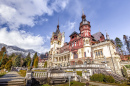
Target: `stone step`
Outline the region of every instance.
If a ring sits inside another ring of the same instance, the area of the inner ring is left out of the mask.
[[[0,82],[0,86],[12,86],[10,85],[15,86],[25,86],[25,82],[23,81],[9,81],[7,82]]]

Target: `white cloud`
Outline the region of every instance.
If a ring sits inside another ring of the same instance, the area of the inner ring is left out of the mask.
[[[50,50],[49,49],[47,46],[44,46],[45,42],[51,38],[48,36],[44,36],[47,38],[42,37],[39,35],[35,36],[22,30],[19,31],[18,29],[19,29],[21,25],[34,26],[36,24],[40,24],[49,20],[43,16],[46,14],[50,16],[53,15],[54,11],[58,12],[64,9],[65,9],[66,5],[68,4],[69,0],[54,0],[52,3],[51,0],[0,0],[0,27],[2,27],[3,24],[5,24],[9,27],[10,31],[6,31],[8,30],[6,28],[2,28],[0,30],[0,42],[9,45],[13,45],[17,46],[21,48],[28,49],[32,49],[38,52],[42,53]],[[40,18],[41,17],[43,18]]]
[[[61,26],[64,28],[68,28],[70,30],[74,29],[75,27],[76,22],[72,22],[68,21],[65,25]]]
[[[45,53],[43,52],[49,51],[49,48],[48,48],[44,46],[43,46],[45,42],[44,37],[38,36],[40,35],[34,36],[29,33],[26,33],[26,32],[22,30],[22,31],[15,30],[7,31],[7,29],[5,28],[1,28],[0,31],[0,42],[3,43],[4,43],[8,45],[13,45],[17,46],[21,48],[28,49],[32,49],[40,53]]]
[[[46,39],[47,38],[49,41],[51,37],[47,35]]]
[[[65,8],[69,1],[67,0],[53,0],[55,1],[50,4],[48,3],[51,1],[47,0],[0,0],[0,22],[1,20],[0,24],[3,25],[1,24],[6,24],[10,27],[9,28],[13,29],[17,29],[21,26],[19,25],[23,25],[34,26],[35,25],[35,21],[34,21],[36,16],[40,16],[45,14],[52,15],[54,11],[55,11],[59,12],[57,11],[62,10]]]

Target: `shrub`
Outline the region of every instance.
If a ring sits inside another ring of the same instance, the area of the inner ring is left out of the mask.
[[[130,65],[125,65],[126,68],[130,68]]]
[[[128,76],[126,68],[123,66],[123,69],[121,69],[123,76],[127,78]]]
[[[111,76],[109,76],[105,75],[104,78],[104,82],[110,83],[114,83],[115,81],[113,77]]]
[[[82,71],[76,71],[77,73],[77,75],[82,76]]]
[[[10,60],[6,63],[5,68],[5,69],[10,70],[12,65],[12,60]]]
[[[44,68],[47,68],[47,61],[45,61],[44,66]]]
[[[92,74],[94,75],[90,76],[90,80],[93,81],[106,82],[110,83],[114,83],[115,81],[113,77],[111,76],[109,76],[101,74]]]
[[[101,74],[93,74],[90,78],[90,80],[95,81],[103,82],[103,77],[105,77]]]

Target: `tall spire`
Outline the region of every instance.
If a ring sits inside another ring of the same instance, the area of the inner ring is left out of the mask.
[[[110,40],[109,36],[106,30],[106,39],[109,40]]]
[[[57,28],[59,28],[59,17],[58,19],[58,23]]]
[[[59,24],[59,17],[58,19],[58,26]]]
[[[60,32],[59,27],[59,17],[58,19],[58,25],[57,26],[56,33],[59,33]]]
[[[86,20],[86,17],[84,13],[84,12],[82,7],[82,18],[81,16],[82,20]]]
[[[84,15],[84,12],[82,7],[82,15]]]

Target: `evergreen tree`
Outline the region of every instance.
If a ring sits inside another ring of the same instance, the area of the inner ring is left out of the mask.
[[[37,68],[38,66],[38,58],[39,60],[38,56],[37,56],[34,61],[34,67]]]
[[[13,53],[9,56],[9,60],[11,60],[14,56],[15,58],[15,54]]]
[[[125,42],[125,45],[128,47],[126,47],[130,55],[130,37],[129,37],[125,35],[123,35],[123,38]]]
[[[5,68],[5,69],[10,70],[12,65],[12,60],[10,60],[6,63]]]
[[[26,58],[22,58],[23,63],[22,66],[22,67],[26,67],[27,65]]]
[[[2,48],[1,49],[2,52],[6,52],[6,48],[4,47]]]
[[[37,52],[36,52],[33,57],[33,67],[34,65],[34,61],[37,56]]]
[[[119,39],[121,38],[116,37],[115,40],[116,47],[119,53],[122,54],[122,47],[123,45],[121,40]]]
[[[30,51],[26,57],[26,66],[28,66],[29,67],[31,63],[31,62]]]
[[[21,55],[18,55],[15,60],[15,62],[14,66],[16,67],[20,67],[21,59]]]

